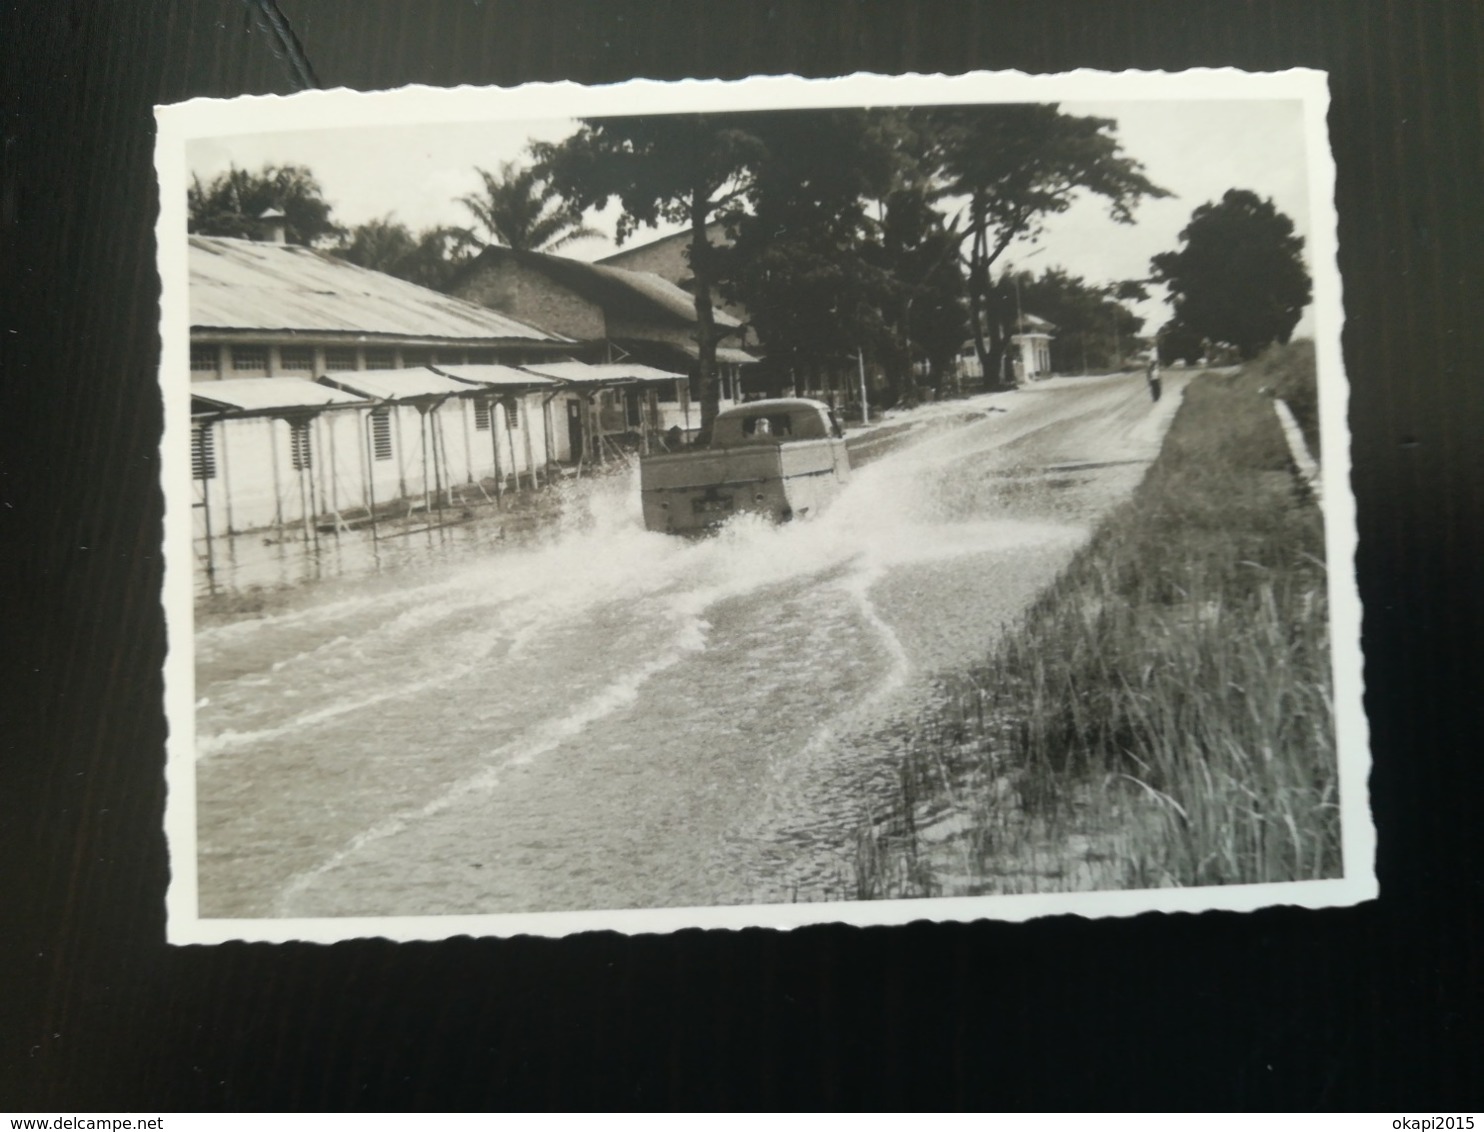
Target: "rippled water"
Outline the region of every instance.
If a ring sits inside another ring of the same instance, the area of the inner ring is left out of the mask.
[[[972,660],[1084,539],[1091,510],[1131,487],[1140,470],[1047,474],[1025,455],[1039,418],[1028,408],[1010,425],[992,413],[881,457],[859,471],[842,498],[816,522],[773,528],[743,517],[712,538],[690,542],[643,531],[633,479],[599,482],[547,542],[337,586],[271,616],[202,628],[196,636],[200,913],[212,917],[424,914],[667,906],[850,897],[856,830],[896,787],[896,740],[931,690],[933,672]],[[1029,468],[1034,506],[1016,488],[1016,468]],[[1149,411],[1114,389],[1113,398],[1141,421]]]

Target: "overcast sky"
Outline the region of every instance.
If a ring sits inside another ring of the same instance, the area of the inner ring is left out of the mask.
[[[1149,178],[1176,195],[1140,205],[1133,225],[1114,224],[1097,197],[1081,198],[1067,213],[1052,219],[1037,244],[1012,246],[1003,261],[1036,273],[1055,265],[1095,283],[1147,277],[1151,255],[1175,248],[1193,209],[1235,186],[1272,198],[1307,240],[1310,226],[1301,103],[1287,100],[1061,102],[1066,113],[1114,118],[1117,136],[1127,153],[1142,163]],[[479,188],[476,165],[495,170],[501,161],[520,159],[531,140],[560,140],[576,128],[571,120],[403,125],[307,130],[193,140],[186,153],[191,172],[207,180],[234,165],[254,171],[266,163],[301,163],[316,173],[338,223],[349,226],[387,215],[416,229],[439,224],[469,224],[472,219],[456,198]],[[592,260],[615,249],[611,238],[571,244],[563,253]],[[1158,298],[1137,308],[1151,332],[1169,316]],[[617,213],[614,207],[588,224],[611,234]],[[643,242],[673,229],[636,232],[629,243]],[[1312,314],[1306,312],[1295,333],[1312,334]]]

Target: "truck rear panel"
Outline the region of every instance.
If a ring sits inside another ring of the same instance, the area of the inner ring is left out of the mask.
[[[739,513],[760,513],[778,522],[816,512],[826,499],[838,491],[849,469],[842,441],[830,439],[771,444],[754,442],[744,446],[645,457],[641,462],[641,487],[645,525],[650,530],[680,533],[706,530]]]

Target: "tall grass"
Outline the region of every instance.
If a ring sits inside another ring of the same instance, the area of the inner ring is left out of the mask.
[[[924,717],[905,758],[897,807],[862,833],[856,892],[873,896],[1262,882],[1338,875],[1340,847],[1321,514],[1293,479],[1269,394],[1280,377],[1291,388],[1313,380],[1312,352],[1290,347],[1235,375],[1206,374],[1191,382],[1163,449],[1141,485],[982,664],[948,683],[943,702]]]

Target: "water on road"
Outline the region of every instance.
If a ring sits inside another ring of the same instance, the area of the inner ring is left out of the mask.
[[[643,531],[635,476],[599,482],[561,528],[538,543],[302,592],[273,615],[202,627],[196,634],[199,911],[205,917],[409,915],[678,906],[851,897],[857,830],[896,790],[899,739],[932,691],[934,675],[981,658],[999,630],[1057,573],[1100,516],[1138,483],[1178,402],[1178,381],[1153,405],[1137,378],[1062,380],[1011,394],[929,407],[906,429],[863,436],[853,447],[859,468],[844,495],[818,520],[775,528],[743,517],[713,537],[691,542]]]

